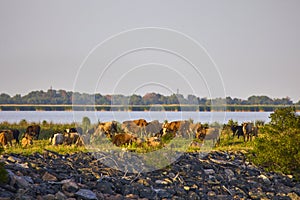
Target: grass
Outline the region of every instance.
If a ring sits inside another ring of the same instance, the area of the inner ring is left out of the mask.
[[[5,153],[10,154],[10,153],[26,155],[31,155],[35,153],[43,153],[44,149],[56,152],[60,154],[64,154],[80,152],[87,152],[87,149],[84,147],[78,147],[74,145],[70,146],[66,145],[62,145],[54,146],[49,143],[49,140],[34,140],[32,146],[29,146],[25,148],[21,147],[20,145],[14,144],[13,147],[6,147],[4,150]]]
[[[254,141],[243,142],[243,137],[238,138],[236,137],[233,138],[230,132],[223,131],[220,137],[220,141],[215,147],[215,142],[211,140],[207,140],[203,141],[174,137],[176,138],[166,140],[164,144],[156,147],[148,146],[145,142],[140,145],[133,143],[129,145],[126,145],[119,147],[114,146],[109,140],[104,140],[100,143],[89,145],[84,146],[68,145],[61,145],[55,146],[50,144],[49,140],[34,140],[33,145],[28,147],[24,148],[19,145],[14,144],[14,147],[5,147],[4,152],[8,154],[13,153],[17,154],[30,155],[34,153],[43,153],[44,149],[56,152],[60,154],[66,154],[80,152],[108,151],[112,150],[117,151],[121,150],[125,148],[129,151],[140,153],[147,153],[159,150],[163,148],[170,149],[173,151],[182,152],[202,152],[200,151],[208,152],[212,150],[233,151],[244,150],[248,151],[253,149]],[[193,141],[198,142],[202,146],[192,146],[188,145]]]

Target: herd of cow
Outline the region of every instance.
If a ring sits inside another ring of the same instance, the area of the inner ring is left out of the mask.
[[[112,142],[116,146],[128,145],[134,142],[139,145],[145,143],[149,146],[153,146],[155,147],[163,145],[162,138],[165,137],[171,139],[175,137],[180,137],[190,139],[197,139],[203,142],[206,140],[211,140],[215,143],[219,139],[220,133],[220,129],[218,128],[207,127],[200,123],[193,123],[190,121],[176,121],[161,123],[157,120],[148,122],[144,119],[136,119],[138,120],[125,121],[121,124],[115,121],[100,123],[94,128],[88,130],[84,134],[81,127],[71,128],[65,130],[61,133],[53,133],[49,140],[52,145],[75,145],[79,146],[86,145],[99,141],[101,142],[103,138],[106,138]],[[245,141],[251,140],[252,136],[257,136],[258,132],[258,128],[251,123],[244,123],[240,126],[236,125],[230,127],[234,137],[236,135],[238,137],[243,136]],[[26,131],[22,136],[21,143],[22,147],[26,147],[32,145],[34,140],[38,139],[41,132],[41,127],[38,125],[32,125],[27,127]],[[2,146],[11,145],[14,139],[18,145],[20,132],[14,128],[9,130],[4,130],[0,131],[0,143]]]

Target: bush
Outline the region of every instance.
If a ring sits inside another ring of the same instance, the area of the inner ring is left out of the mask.
[[[299,117],[296,113],[294,108],[290,107],[285,108],[280,108],[270,115],[271,121],[268,125],[263,128],[264,134],[255,140],[253,153],[254,153],[253,161],[257,164],[261,165],[269,170],[276,171],[280,171],[284,173],[294,175],[296,179],[300,179],[300,136]]]
[[[8,178],[8,174],[4,167],[4,163],[0,163],[0,183],[2,183],[7,182]],[[0,155],[3,151],[3,149],[1,146],[0,149]]]

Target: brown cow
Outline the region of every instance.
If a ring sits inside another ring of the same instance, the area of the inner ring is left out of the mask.
[[[142,127],[146,127],[149,123],[144,119],[136,119],[138,120],[133,120],[133,121],[137,126]]]
[[[173,121],[171,122],[165,122],[162,127],[162,136],[169,134],[169,133],[173,135],[174,138],[179,130],[182,122],[180,121]]]
[[[124,121],[122,124],[122,129],[124,132],[134,134],[140,137],[140,138],[144,138],[143,137],[146,133],[147,135],[146,131],[146,127],[149,123],[144,119],[139,119],[135,120],[129,121]]]
[[[35,125],[31,125],[27,127],[26,132],[27,133],[31,134],[34,138],[34,139],[38,139],[39,137],[40,131],[41,129],[39,125],[33,124]]]
[[[157,137],[151,137],[147,139],[146,142],[149,147],[154,147],[155,148],[156,147],[160,147],[162,144],[161,140]]]
[[[2,130],[1,133],[2,137],[1,135],[1,144],[4,146],[8,145],[9,143],[11,147],[12,145],[12,141],[14,138],[13,131],[11,130]]]
[[[109,122],[99,123],[98,127],[95,132],[94,134],[98,136],[102,135],[103,132],[108,138],[112,138],[113,136],[117,131],[117,122],[115,121],[111,121]]]
[[[196,134],[196,138],[203,141],[206,140],[212,140],[213,144],[217,144],[215,143],[219,141],[219,134],[220,136],[219,129],[217,128],[203,128],[198,132]]]
[[[75,132],[69,133],[65,132],[64,135],[64,144],[69,145],[70,145],[74,144],[78,146],[82,146],[83,144],[83,142],[79,134],[77,133],[73,133]]]
[[[31,134],[27,133],[25,133],[21,141],[22,147],[24,148],[33,144],[33,136]]]
[[[137,137],[131,134],[126,133],[123,133],[115,135],[112,139],[112,143],[117,146],[128,145],[133,143],[131,142],[136,142],[138,141]]]
[[[5,132],[1,132],[0,135],[0,143],[3,147],[7,145],[7,140],[5,134]]]

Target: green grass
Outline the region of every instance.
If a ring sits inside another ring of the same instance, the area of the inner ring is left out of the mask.
[[[35,153],[43,153],[44,149],[56,152],[60,154],[74,153],[79,152],[85,152],[87,151],[85,147],[78,147],[74,145],[68,146],[70,145],[61,145],[55,146],[50,144],[49,141],[50,140],[34,140],[32,145],[24,148],[19,145],[15,144],[14,143],[13,147],[6,147],[4,150],[5,153],[10,154],[10,153],[26,155],[31,155]]]

